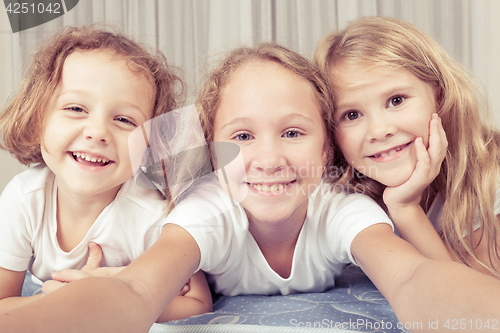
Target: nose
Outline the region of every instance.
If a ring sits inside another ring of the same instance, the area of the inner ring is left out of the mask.
[[[286,159],[284,155],[284,148],[278,139],[264,139],[257,142],[256,141],[252,150],[252,159],[251,168],[255,171],[269,175],[279,171],[283,170],[286,164]]]
[[[108,125],[106,119],[97,115],[93,117],[89,117],[89,120],[84,130],[83,134],[85,139],[94,141],[97,143],[109,143],[110,137]]]
[[[383,115],[379,113],[370,119],[369,123],[369,127],[367,133],[367,138],[370,142],[381,141],[393,136],[397,133],[398,129],[397,125],[392,120],[390,115]]]

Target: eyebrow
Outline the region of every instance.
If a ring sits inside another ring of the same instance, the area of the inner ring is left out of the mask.
[[[236,118],[229,122],[223,125],[220,129],[221,130],[228,126],[230,126],[239,123],[247,123],[252,121],[252,119],[248,117],[238,117],[240,118]],[[310,123],[314,123],[314,121],[308,117],[298,113],[293,113],[289,115],[288,115],[279,121],[292,120],[298,118],[308,121]]]
[[[390,87],[392,88],[383,91],[382,94],[385,95],[389,95],[391,96],[401,91],[411,91],[415,90],[415,87],[411,85],[401,85],[403,86]],[[346,103],[338,105],[337,109],[345,109],[345,108],[349,109],[353,106],[350,105],[354,105],[357,103],[355,102],[353,103]]]
[[[87,95],[87,96],[91,95],[90,93],[84,90],[66,90],[61,93],[57,96],[57,100],[66,95],[70,95],[72,94],[79,95],[77,94]],[[139,107],[136,105],[132,103],[122,99],[121,102],[138,111],[142,114],[147,118],[148,118],[147,113],[146,115],[147,110],[143,110]],[[151,111],[154,112],[154,111],[155,110]]]
[[[223,125],[220,129],[221,130],[225,128],[226,127],[239,123],[246,123],[250,121],[251,121],[251,119],[247,117],[238,117],[240,118],[236,118],[229,122]]]

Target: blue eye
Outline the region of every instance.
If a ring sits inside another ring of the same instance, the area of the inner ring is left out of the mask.
[[[238,141],[248,141],[252,139],[252,136],[250,134],[246,133],[243,133],[239,134],[233,137]]]
[[[402,96],[393,96],[395,97],[391,97],[388,102],[388,107],[396,107],[400,105],[405,101],[406,97]]]
[[[300,136],[301,135],[303,135],[297,131],[293,130],[291,130],[286,132],[282,135],[286,138],[296,138]]]

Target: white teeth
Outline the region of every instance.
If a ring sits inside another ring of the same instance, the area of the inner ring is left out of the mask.
[[[388,152],[381,153],[373,155],[376,158],[388,156],[396,153],[397,152],[401,151],[405,146],[402,146],[391,150]]]
[[[84,153],[78,152],[74,152],[72,153],[75,158],[80,158],[90,162],[97,162],[108,163],[109,161],[109,160],[102,158],[92,157],[88,156]]]
[[[271,192],[280,191],[284,189],[286,185],[287,184],[275,184],[271,185],[263,184],[249,184],[259,191],[264,192]]]

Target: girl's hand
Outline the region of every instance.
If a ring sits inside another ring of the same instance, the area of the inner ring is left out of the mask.
[[[444,130],[441,123],[441,120],[435,112],[430,122],[429,139],[429,147],[427,150],[421,137],[415,140],[415,146],[417,159],[417,163],[414,171],[408,180],[404,183],[395,187],[387,187],[384,192],[383,199],[389,210],[394,209],[403,209],[410,206],[419,205],[423,191],[435,178],[439,174],[441,165],[446,155],[448,144]]]
[[[190,278],[187,282],[182,288],[177,295],[178,296],[185,296],[190,290],[190,284],[191,280]]]
[[[86,265],[80,270],[68,269],[58,272],[53,273],[52,276],[53,280],[49,280],[44,283],[42,287],[43,294],[47,294],[52,292],[63,286],[67,283],[87,277],[95,276],[106,277],[113,276],[125,268],[123,267],[99,267],[102,259],[102,250],[98,244],[91,242],[89,244],[89,256]]]
[[[94,276],[106,277],[113,276],[125,268],[126,267],[99,267],[102,259],[102,250],[98,244],[91,242],[89,244],[89,256],[86,265],[80,270],[68,269],[58,272],[53,273],[52,276],[53,280],[49,280],[44,283],[42,287],[42,291],[44,294],[48,294],[62,287],[70,282],[84,278]],[[183,296],[190,291],[190,278],[180,291],[179,290],[178,296]]]

